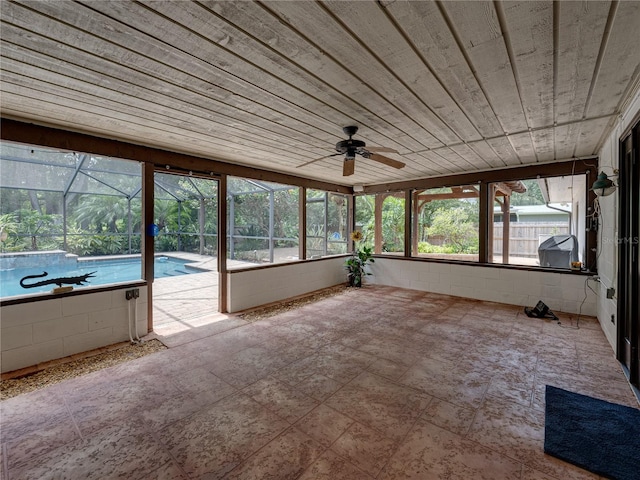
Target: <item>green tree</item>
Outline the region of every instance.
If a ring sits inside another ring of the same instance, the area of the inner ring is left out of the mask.
[[[30,239],[22,242],[22,249],[35,251],[40,250],[47,250],[60,248],[58,240],[56,240],[55,235],[62,235],[62,230],[61,219],[59,215],[40,214],[36,211],[29,209],[22,209],[17,212],[16,217],[18,221],[17,228],[17,236]]]
[[[0,251],[4,252],[8,245],[11,244],[15,245],[15,244],[18,239],[16,236],[19,226],[16,215],[11,213],[0,215]]]
[[[523,180],[522,182],[527,188],[526,192],[522,193],[515,193],[511,195],[510,204],[513,206],[538,205],[545,205],[545,201],[541,190],[539,186],[538,180],[534,179],[529,180]]]
[[[115,233],[127,231],[125,222],[128,218],[128,203],[126,197],[106,195],[93,195],[85,194],[76,198],[74,202],[76,205],[72,210],[73,214],[72,218],[85,229],[97,233],[102,233],[106,232]]]
[[[444,245],[452,245],[455,253],[478,253],[478,225],[471,216],[469,209],[462,206],[454,208],[441,208],[436,211],[431,225],[427,229],[428,236],[437,236],[442,237],[444,241]]]
[[[383,251],[392,252],[402,252],[404,247],[404,231],[405,202],[404,198],[398,198],[394,196],[389,196],[383,201],[381,216],[382,221]],[[375,195],[362,195],[356,197],[355,203],[356,209],[356,224],[363,234],[362,245],[370,246],[374,246],[375,230]]]
[[[299,235],[299,191],[297,187],[285,190],[278,190],[274,192],[274,236],[284,238],[293,238],[298,239]]]
[[[388,252],[404,252],[405,216],[405,199],[389,196],[384,200],[382,210],[382,224],[383,246],[383,251]]]
[[[361,243],[364,246],[373,246],[374,242],[375,228],[375,195],[361,195],[356,197],[355,202],[355,218],[357,227],[360,228],[363,236]]]

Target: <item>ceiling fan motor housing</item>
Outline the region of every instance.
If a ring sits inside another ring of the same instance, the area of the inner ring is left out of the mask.
[[[336,151],[340,153],[351,154],[350,158],[353,158],[359,149],[365,148],[365,142],[358,140],[349,139],[341,141],[336,144]]]
[[[354,174],[355,157],[358,155],[395,168],[403,168],[405,164],[397,160],[386,157],[375,152],[386,152],[399,153],[395,150],[387,147],[375,147],[369,150],[365,148],[366,146],[365,142],[361,140],[355,140],[351,137],[358,131],[358,126],[345,126],[342,131],[350,137],[335,144],[335,149],[338,153],[331,154],[311,160],[299,166],[304,166],[326,158],[333,157],[340,154],[344,154],[343,171],[343,176],[349,176]]]

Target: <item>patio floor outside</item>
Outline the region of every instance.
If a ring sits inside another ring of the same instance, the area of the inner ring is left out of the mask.
[[[176,258],[190,261],[189,265],[205,270],[199,273],[154,279],[153,288],[153,316],[154,332],[162,337],[187,330],[195,327],[214,322],[219,318],[227,318],[223,315],[218,315],[219,277],[217,269],[217,257],[208,256],[185,252],[164,252],[155,255],[166,255]],[[298,249],[274,249],[275,261],[282,262],[290,261],[295,258],[291,254]],[[227,264],[229,269],[259,265],[263,263],[234,260],[228,260]]]
[[[197,325],[195,318],[218,314],[218,284],[217,258],[182,252],[172,252],[165,255],[189,261],[191,265],[207,270],[199,273],[154,279],[153,286],[153,316],[154,330],[158,331],[175,332]]]
[[[252,323],[236,316],[215,314],[209,322],[166,336],[170,349],[1,402],[2,479],[19,479],[255,479],[440,479],[545,480],[596,479],[600,477],[544,454],[544,389],[547,384],[638,408],[638,403],[595,318],[577,318],[560,314],[561,322],[527,318],[519,307],[389,287],[368,285]]]

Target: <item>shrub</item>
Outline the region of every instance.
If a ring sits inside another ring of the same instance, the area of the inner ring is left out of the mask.
[[[456,253],[455,248],[451,245],[437,246],[439,245],[433,245],[427,242],[419,242],[418,247],[418,253],[427,254],[451,254]]]

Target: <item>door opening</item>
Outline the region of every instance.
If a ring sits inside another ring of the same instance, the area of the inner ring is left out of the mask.
[[[153,329],[161,335],[175,333],[206,324],[208,318],[217,317],[219,310],[218,234],[219,230],[218,216],[219,186],[218,180],[190,175],[172,174],[154,171],[154,212],[153,223],[157,226],[154,241],[154,277],[152,295]]]
[[[630,383],[640,389],[640,301],[640,232],[640,191],[638,187],[640,183],[640,123],[637,123],[620,143],[619,196],[619,224],[618,247],[619,251],[618,270],[618,358],[628,370]]]

